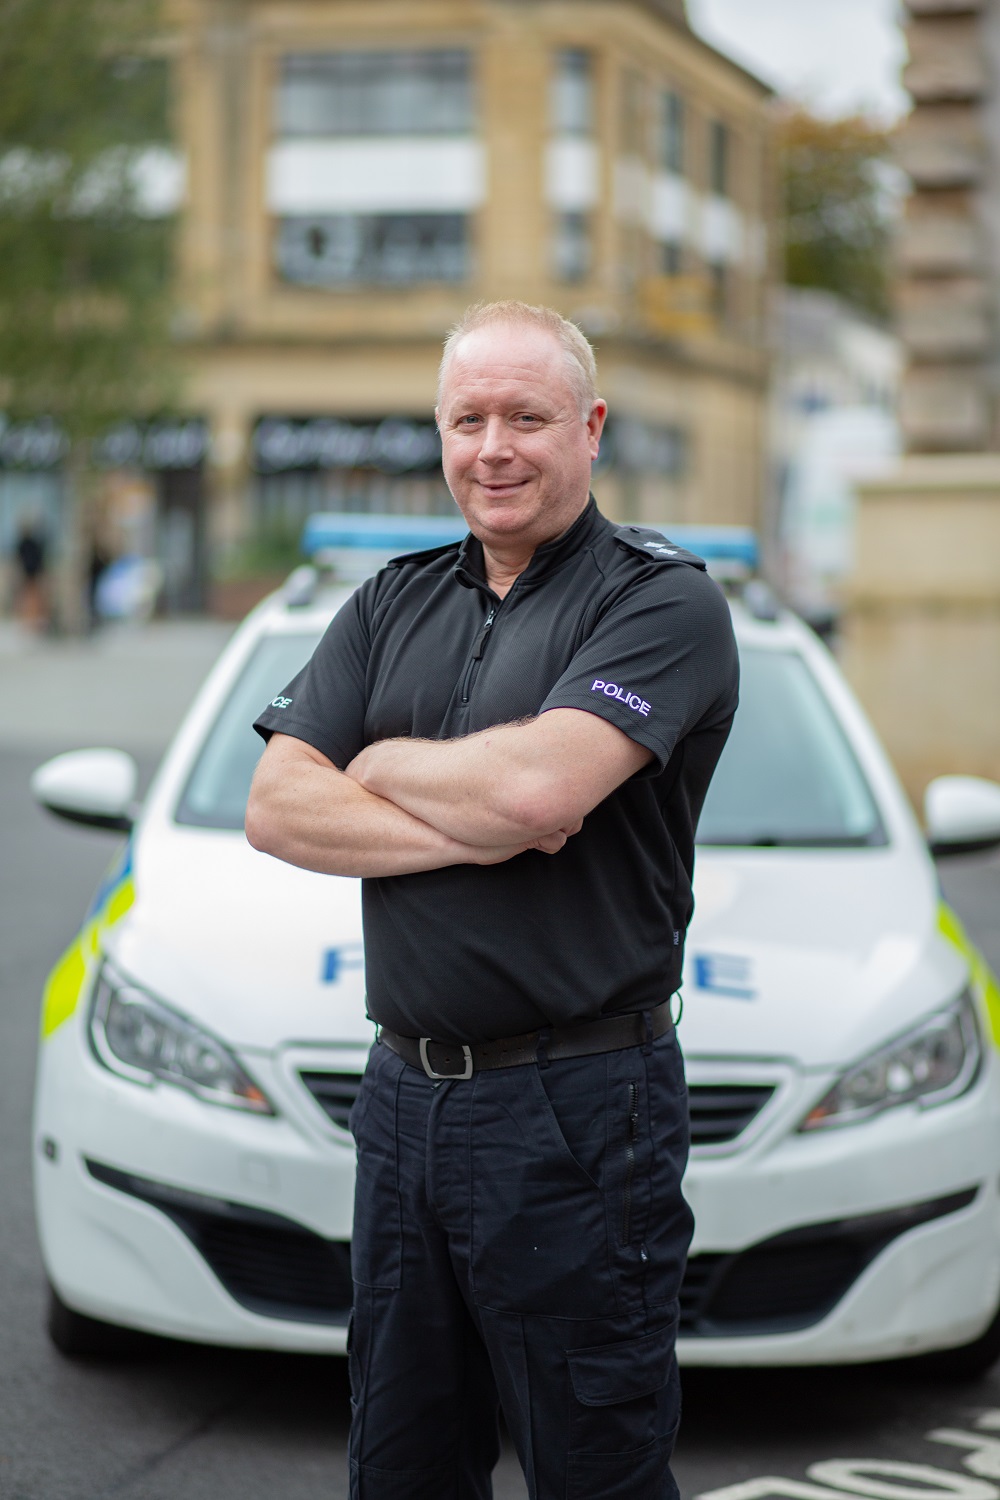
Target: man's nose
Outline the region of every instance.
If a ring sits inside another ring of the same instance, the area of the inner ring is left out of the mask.
[[[488,418],[484,429],[479,454],[480,460],[489,463],[503,462],[513,457],[513,450],[509,428],[501,417],[495,415]]]

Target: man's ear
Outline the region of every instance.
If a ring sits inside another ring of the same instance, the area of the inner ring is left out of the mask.
[[[586,423],[590,445],[591,457],[597,459],[601,436],[604,428],[608,410],[607,404],[604,400],[599,398],[594,403]]]

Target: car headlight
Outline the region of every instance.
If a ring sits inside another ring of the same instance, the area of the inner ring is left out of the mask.
[[[276,1113],[267,1098],[242,1067],[230,1050],[212,1035],[140,987],[123,978],[105,960],[99,972],[92,999],[89,1025],[92,1044],[98,1060],[113,1073],[149,1087],[158,1081],[179,1086],[209,1103],[271,1115]]]
[[[894,1107],[914,1103],[925,1109],[955,1099],[968,1090],[976,1079],[982,1060],[982,1048],[974,1005],[967,990],[953,1004],[936,1013],[919,1026],[875,1052],[846,1072],[802,1121],[799,1131],[845,1126],[863,1121]]]

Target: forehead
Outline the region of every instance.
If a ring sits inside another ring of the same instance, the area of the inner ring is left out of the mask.
[[[465,390],[487,386],[545,388],[556,399],[571,392],[565,352],[555,336],[542,328],[496,325],[473,330],[463,337],[455,347],[446,367],[442,385],[442,399],[444,403],[459,397]]]

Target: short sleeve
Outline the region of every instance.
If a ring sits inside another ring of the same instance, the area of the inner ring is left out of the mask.
[[[680,738],[696,728],[725,724],[735,711],[738,695],[738,658],[728,604],[718,585],[702,571],[681,564],[650,567],[618,594],[541,705],[541,713],[558,708],[577,708],[607,719],[637,743],[651,749],[657,761],[650,771],[662,771]]]
[[[367,583],[357,590],[336,614],[308,663],[256,719],[253,727],[266,741],[274,733],[286,734],[312,745],[343,770],[364,747],[364,729],[367,699],[366,684],[370,642],[370,589]]]

